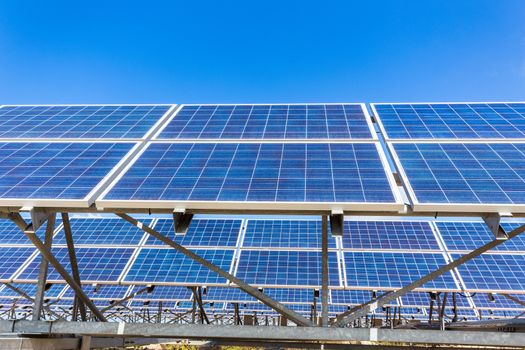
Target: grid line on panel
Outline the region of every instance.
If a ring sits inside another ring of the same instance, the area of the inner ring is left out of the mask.
[[[41,199],[83,199],[100,183],[131,149],[136,144],[130,143],[74,143],[12,142],[8,143],[2,142],[0,146],[0,199],[18,199],[22,198]]]
[[[410,185],[419,203],[484,204],[525,204],[525,143],[465,143],[461,144],[443,143],[419,143],[407,144],[395,143],[393,146]]]
[[[416,104],[373,104],[374,108],[388,139],[392,140],[409,139],[413,140],[420,139],[507,139],[525,139],[525,103],[447,103],[424,104],[418,103]]]
[[[275,140],[284,139],[290,140],[297,139],[372,139],[369,122],[362,106],[358,104],[306,104],[304,105],[184,105],[161,132],[157,139],[271,139]]]
[[[219,144],[207,143],[152,143],[105,196],[103,200],[154,200],[207,201],[308,202],[395,203],[395,199],[388,179],[375,143],[334,144],[272,143],[253,143],[247,144],[223,143]],[[331,156],[332,162],[327,161]]]
[[[126,138],[137,139],[143,138],[161,117],[170,109],[170,105],[85,105],[72,105],[68,106],[0,106],[0,138],[25,139],[35,138],[78,139],[122,139]]]

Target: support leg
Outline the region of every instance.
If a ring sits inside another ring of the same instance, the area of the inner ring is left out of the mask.
[[[46,258],[41,254],[41,259],[36,295],[34,301],[34,305],[32,319],[34,321],[39,320],[42,314],[46,282],[47,282],[48,262]],[[52,243],[53,234],[55,226],[55,222],[56,214],[51,214],[48,219],[45,234],[45,240],[44,245],[47,249],[51,249]]]

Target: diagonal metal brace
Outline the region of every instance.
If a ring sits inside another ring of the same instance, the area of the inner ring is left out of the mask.
[[[116,213],[116,215],[168,245],[174,248],[189,258],[211,270],[235,284],[242,290],[289,319],[300,326],[315,326],[311,321],[294,311],[288,308],[240,279],[232,275],[186,248],[159,233],[153,229],[124,213]]]
[[[384,294],[376,300],[372,300],[364,304],[356,310],[349,310],[339,315],[331,324],[335,326],[343,326],[359,318],[364,316],[378,308],[398,298],[432,280],[471,260],[485,252],[505,242],[505,240],[496,239],[484,245],[438,269],[402,288],[396,291],[389,292]],[[508,233],[509,240],[510,239],[520,234],[525,231],[525,224]]]

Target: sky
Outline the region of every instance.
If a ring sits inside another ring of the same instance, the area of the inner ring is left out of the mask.
[[[489,101],[517,101],[525,99],[525,1],[496,0],[450,1],[251,1],[21,1],[2,0],[0,4],[0,104],[73,103],[227,103],[348,102]]]

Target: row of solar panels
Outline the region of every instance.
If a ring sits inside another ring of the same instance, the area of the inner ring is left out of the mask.
[[[482,103],[477,104],[378,104],[372,106],[382,135],[388,142],[388,153],[384,151],[365,106],[361,104],[275,105],[201,105],[63,106],[0,106],[0,126],[2,130],[0,148],[0,203],[5,206],[88,206],[95,202],[99,208],[147,207],[152,208],[245,209],[248,202],[250,209],[288,209],[300,202],[303,209],[331,209],[337,204],[338,209],[403,211],[404,204],[388,165],[387,155],[391,157],[405,183],[413,209],[422,211],[525,212],[525,141],[523,134],[524,103]]]
[[[389,290],[402,287],[460,256],[464,252],[493,239],[492,233],[481,222],[409,222],[349,221],[345,223],[350,234],[346,237],[330,239],[329,266],[330,288],[337,288]],[[195,219],[186,236],[175,236],[170,219],[154,219],[150,224],[223,269],[229,271],[249,283],[261,287],[283,287],[318,288],[321,284],[320,222],[316,220],[281,220]],[[172,249],[154,241],[135,227],[116,219],[80,219],[72,219],[72,228],[76,243],[76,253],[82,280],[86,283],[164,284],[171,285],[228,285],[226,280]],[[525,262],[525,240],[518,237],[506,243],[498,250],[481,256],[423,286],[422,290],[442,290],[493,291],[522,293],[525,288],[523,277]],[[40,260],[36,251],[12,223],[4,222],[5,231],[0,242],[0,281],[33,282],[37,280]],[[69,269],[69,258],[61,227],[58,227],[53,250],[56,257]],[[51,267],[47,279],[52,282],[62,283],[62,277]],[[516,227],[519,223],[507,223],[506,228]]]

